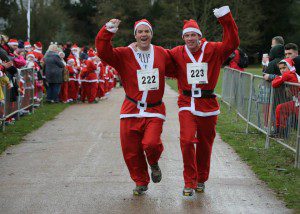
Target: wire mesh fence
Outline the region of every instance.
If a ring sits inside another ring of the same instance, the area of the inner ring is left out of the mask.
[[[266,135],[266,142],[265,147],[269,148],[271,139],[289,149],[295,153],[295,167],[300,168],[299,152],[300,134],[299,126],[300,120],[299,115],[300,97],[300,84],[296,83],[284,83],[280,88],[272,88],[271,82],[265,81],[263,77],[225,67],[224,69],[222,87],[222,95],[221,99],[231,108],[235,110],[239,116],[247,122],[246,134],[248,131],[249,124]]]
[[[5,97],[3,101],[0,105],[0,120],[3,132],[5,129],[5,121],[9,118],[14,118],[18,119],[22,113],[30,111],[33,112],[34,100],[34,83],[35,85],[34,70],[31,68],[23,68],[25,69],[20,69],[16,77],[16,81],[19,88],[13,87],[9,89],[5,86],[1,86]]]

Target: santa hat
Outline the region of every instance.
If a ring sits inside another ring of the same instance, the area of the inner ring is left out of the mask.
[[[77,44],[74,44],[71,48],[71,50],[78,49],[78,48]]]
[[[35,56],[33,52],[28,52],[26,56],[26,58],[31,57],[33,57],[35,60]]]
[[[8,45],[11,45],[9,46],[14,45],[18,45],[18,41],[15,39],[10,39],[8,43]]]
[[[39,50],[43,49],[42,48],[42,43],[40,42],[36,42],[34,45],[35,48]]]
[[[24,47],[27,48],[28,48],[32,47],[29,41],[25,41],[24,43]]]
[[[152,34],[153,34],[152,26],[149,21],[145,19],[141,19],[141,20],[135,22],[134,27],[134,34],[135,36],[137,27],[139,27],[141,25],[145,25],[149,27]]]
[[[93,49],[91,47],[88,51],[88,55],[90,59],[91,58],[95,57],[95,53]]]
[[[186,33],[190,32],[194,32],[198,34],[202,37],[202,32],[201,32],[199,27],[196,21],[192,19],[188,20],[184,20],[184,24],[183,29],[182,36]]]
[[[287,58],[282,60],[281,59],[280,63],[285,63],[290,71],[295,72],[296,70],[295,66],[294,68],[295,63],[294,63],[293,59],[289,58]]]
[[[68,58],[67,60],[67,64],[68,63],[73,61],[74,62],[76,61],[72,58]]]

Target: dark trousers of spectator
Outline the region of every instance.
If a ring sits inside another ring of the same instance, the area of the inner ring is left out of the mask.
[[[49,83],[47,89],[46,87],[47,95],[46,100],[49,101],[59,102],[59,94],[61,86],[61,83]]]

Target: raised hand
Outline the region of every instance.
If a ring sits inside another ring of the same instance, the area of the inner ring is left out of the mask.
[[[110,21],[106,23],[106,29],[111,32],[114,33],[116,33],[118,29],[119,23],[120,25],[121,20],[117,19],[111,19]]]

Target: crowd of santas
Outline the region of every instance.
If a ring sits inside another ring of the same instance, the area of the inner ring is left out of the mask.
[[[93,49],[84,47],[80,48],[75,44],[73,45],[69,43],[63,45],[57,45],[57,53],[65,66],[63,70],[63,81],[60,85],[59,100],[54,101],[64,103],[77,101],[93,103],[105,98],[109,95],[109,91],[116,86],[117,80],[117,73],[115,69],[103,62],[101,60]],[[48,53],[49,49],[43,55],[43,47],[41,42],[37,42],[32,46],[29,41],[24,42],[13,39],[6,41],[1,35],[0,58],[0,84],[10,89],[10,101],[15,102],[18,95],[24,96],[25,91],[23,87],[22,74],[19,69],[26,68],[34,68],[34,84],[35,98],[36,102],[40,102],[41,96],[37,96],[44,93],[47,91],[48,82],[45,73],[45,62],[44,60]],[[2,89],[0,95],[0,99],[4,104],[4,95]],[[16,81],[18,73],[22,81]],[[52,100],[48,100],[48,102],[55,102]]]

